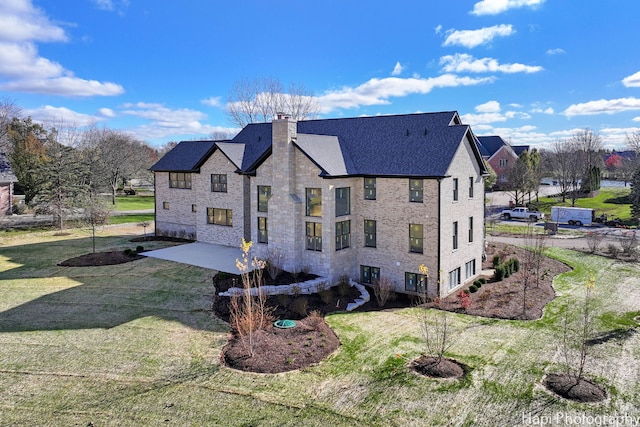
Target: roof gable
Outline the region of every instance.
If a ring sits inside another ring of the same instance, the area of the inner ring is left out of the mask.
[[[165,172],[169,171],[182,172],[198,172],[200,167],[215,149],[215,141],[183,141],[168,152],[150,168],[151,171],[158,172]]]
[[[323,170],[323,174],[334,176],[342,176],[347,175],[347,169],[338,138],[335,136],[311,135],[307,134],[298,134],[297,139],[295,144],[319,167]]]

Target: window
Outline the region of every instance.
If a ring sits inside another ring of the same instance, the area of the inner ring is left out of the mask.
[[[379,282],[380,276],[380,269],[376,267],[367,266],[361,265],[360,268],[361,272],[360,279],[361,283],[371,284],[375,284]]]
[[[306,188],[306,216],[311,216],[318,217],[322,216],[322,193],[320,188]]]
[[[453,181],[453,201],[458,201],[458,178],[454,178]]]
[[[409,182],[410,202],[423,202],[423,179],[410,179]]]
[[[367,200],[376,200],[376,178],[365,178],[364,181],[364,198]]]
[[[459,285],[460,285],[461,281],[460,276],[461,271],[460,267],[457,268],[449,272],[449,288],[452,289]]]
[[[223,225],[228,226],[232,226],[232,210],[228,209],[207,208],[207,223],[210,224]]]
[[[473,198],[474,196],[474,177],[469,177],[469,198]]]
[[[191,189],[191,173],[186,173],[170,172],[169,177],[169,187],[172,188],[187,189]]]
[[[506,167],[507,165],[508,159],[499,159],[499,166],[502,167]]]
[[[258,217],[258,243],[268,243],[268,235],[267,218],[265,217]]]
[[[423,253],[423,224],[410,224],[409,227],[410,252],[417,253]]]
[[[469,232],[468,239],[469,243],[472,243],[474,239],[473,236],[473,225],[474,227],[473,217],[469,217]]]
[[[163,209],[168,210],[170,206],[170,203],[168,202],[163,202]]]
[[[452,234],[453,240],[453,248],[454,250],[458,249],[458,222],[456,221],[457,222],[453,222],[453,236]]]
[[[192,204],[191,207],[191,211],[194,213],[198,212],[197,211],[197,206],[196,204]]]
[[[306,222],[306,250],[322,251],[322,224],[314,222]]]
[[[336,217],[350,214],[350,190],[349,186],[344,188],[335,188],[335,215]]]
[[[376,220],[365,220],[364,223],[365,247],[371,247],[376,248]]]
[[[258,212],[268,212],[268,201],[271,196],[271,186],[257,186],[258,198]]]
[[[211,191],[214,192],[227,192],[227,175],[225,174],[211,174]]]
[[[336,251],[350,247],[350,220],[345,221],[336,222],[336,233],[335,237],[336,243]]]
[[[476,272],[475,259],[473,259],[465,264],[465,270],[466,276],[465,276],[467,279],[475,275]]]
[[[426,292],[427,286],[428,276],[415,273],[411,273],[405,272],[405,289],[406,291],[423,293]]]

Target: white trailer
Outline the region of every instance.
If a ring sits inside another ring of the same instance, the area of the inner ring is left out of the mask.
[[[567,223],[570,225],[576,225],[580,226],[585,225],[590,225],[593,223],[595,215],[594,210],[590,208],[564,207],[555,206],[551,208],[551,220],[560,223]]]

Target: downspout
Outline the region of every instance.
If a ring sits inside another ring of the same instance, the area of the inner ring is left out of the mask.
[[[437,283],[437,297],[440,298],[441,296],[441,287],[443,282],[443,278],[439,276],[441,276],[441,240],[442,218],[442,205],[441,188],[442,178],[438,178],[438,211],[437,244],[437,272],[438,276]]]
[[[157,231],[157,194],[156,177],[156,173],[155,170],[153,174],[154,178],[154,236],[158,236]]]

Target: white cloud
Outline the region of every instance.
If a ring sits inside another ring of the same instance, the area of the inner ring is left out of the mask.
[[[397,62],[391,74],[394,76],[400,75],[402,72],[404,68],[400,63],[401,62]]]
[[[46,105],[35,109],[25,110],[25,114],[31,117],[35,121],[43,123],[50,123],[54,124],[62,123],[73,126],[83,127],[92,125],[101,120],[100,118],[90,115],[76,112],[65,107],[57,107]]]
[[[222,106],[222,104],[221,97],[209,97],[209,98],[201,100],[201,103],[212,107],[218,107]]]
[[[494,72],[509,73],[535,73],[543,70],[542,66],[530,66],[518,63],[506,64],[500,64],[496,59],[490,58],[475,59],[471,54],[458,54],[452,55],[447,55],[440,58],[440,63],[443,67],[443,71],[448,72],[461,73],[465,72],[480,73]]]
[[[0,41],[22,42],[25,41],[41,41],[45,42],[60,41],[66,41],[67,37],[63,29],[51,23],[41,10],[35,7],[31,4],[31,0],[3,0],[0,4]]]
[[[636,117],[631,120],[635,122],[640,122],[640,116],[638,117]]]
[[[578,104],[574,104],[569,107],[562,113],[568,117],[584,115],[611,114],[627,111],[640,110],[640,98],[631,97],[608,100],[602,99]]]
[[[509,36],[515,33],[515,31],[511,25],[502,24],[475,30],[448,30],[447,33],[448,34],[442,46],[460,45],[469,48],[473,48],[488,43],[497,37],[502,37]]]
[[[640,87],[640,71],[634,74],[624,78],[622,81],[625,87]]]
[[[492,113],[499,112],[501,111],[501,107],[499,102],[494,100],[487,102],[483,104],[477,105],[475,108],[476,111],[480,113]]]
[[[503,122],[507,120],[506,116],[498,112],[489,112],[491,113],[469,114],[465,114],[461,115],[461,119],[463,123],[468,124],[474,127],[480,124],[485,124],[499,122]]]
[[[436,34],[440,34],[442,30],[443,26],[441,25],[437,25],[434,30]]]
[[[111,118],[116,117],[116,115],[115,111],[109,108],[100,108],[98,111],[101,116]]]
[[[33,6],[31,0],[3,0],[0,4],[0,90],[66,96],[110,96],[122,94],[124,90],[120,85],[109,82],[103,82],[75,77],[71,71],[67,70],[60,64],[39,55],[35,42],[66,42],[67,37],[63,29],[51,23],[41,10]]]
[[[549,55],[565,54],[566,53],[563,49],[559,48],[554,48],[556,49],[550,49],[546,51],[546,54]]]
[[[505,12],[510,9],[525,7],[535,7],[541,5],[546,0],[481,0],[475,4],[473,10],[469,13],[476,15],[493,15]]]
[[[439,76],[430,78],[405,78],[391,77],[380,79],[374,78],[356,87],[345,87],[338,90],[327,92],[317,98],[320,109],[320,113],[325,114],[338,109],[356,108],[361,106],[380,105],[390,104],[389,97],[400,97],[416,93],[425,94],[436,88],[468,86],[494,82],[494,77],[476,78],[462,77],[451,74],[444,74]]]
[[[94,80],[87,80],[74,77],[56,77],[58,78],[18,80],[2,84],[0,84],[0,90],[66,96],[112,96],[124,93],[124,89],[118,84],[107,82],[101,82]]]
[[[93,2],[97,5],[99,9],[106,10],[110,11],[114,9],[114,5],[112,0],[93,0]]]

